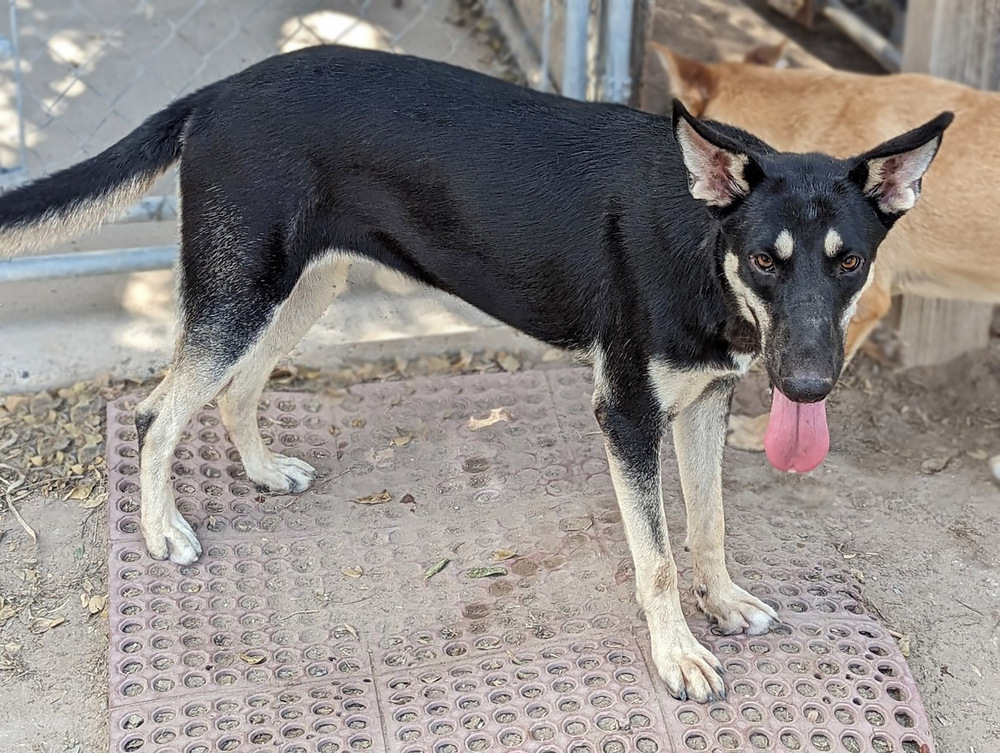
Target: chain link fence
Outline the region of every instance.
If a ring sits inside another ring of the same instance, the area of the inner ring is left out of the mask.
[[[176,97],[234,73],[266,57],[311,45],[333,43],[418,55],[477,70],[546,91],[565,91],[569,96],[626,100],[628,71],[609,74],[608,51],[633,43],[622,21],[631,22],[632,0],[8,0],[7,27],[0,41],[0,190],[52,172],[99,153]],[[176,178],[170,173],[124,220],[170,219],[176,207]],[[620,28],[612,28],[616,12]]]

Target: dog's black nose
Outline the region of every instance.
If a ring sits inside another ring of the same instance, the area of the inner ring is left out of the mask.
[[[825,398],[834,387],[834,379],[830,376],[814,371],[796,373],[788,377],[783,377],[780,381],[779,388],[784,395],[794,402],[803,403],[810,403],[817,402]]]

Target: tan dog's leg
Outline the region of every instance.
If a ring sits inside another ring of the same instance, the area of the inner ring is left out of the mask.
[[[687,531],[686,546],[692,554],[694,569],[693,590],[702,611],[726,634],[745,632],[754,636],[767,632],[777,615],[771,607],[733,583],[726,566],[724,549],[725,529],[721,473],[726,417],[734,383],[720,382],[708,388],[698,400],[680,412],[673,424],[674,441],[687,513]]]
[[[880,275],[876,267],[872,283],[860,298],[856,311],[849,325],[845,347],[845,367],[865,343],[867,339],[880,320],[888,313],[891,307],[891,292],[890,281],[887,275]],[[762,452],[764,448],[764,438],[770,416],[766,413],[756,416],[749,416],[733,414],[729,418],[727,444],[730,448],[753,452]]]

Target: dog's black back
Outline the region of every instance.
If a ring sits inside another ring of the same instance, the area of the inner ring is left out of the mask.
[[[597,338],[606,316],[628,320],[646,342],[655,331],[682,338],[682,326],[654,326],[649,317],[668,317],[674,299],[683,303],[688,318],[695,303],[709,330],[719,327],[727,315],[720,289],[705,262],[704,238],[712,219],[687,190],[686,174],[672,137],[670,120],[611,105],[585,104],[516,87],[486,76],[416,58],[373,54],[347,48],[312,48],[261,63],[205,93],[207,107],[190,122],[182,168],[182,193],[187,197],[219,184],[251,241],[233,247],[249,265],[261,263],[254,239],[268,239],[265,263],[274,270],[272,299],[283,299],[307,263],[332,249],[350,250],[461,297],[486,312],[538,338],[560,346],[583,349]],[[205,269],[185,276],[189,296],[200,295],[190,287],[212,283]],[[657,300],[657,312],[638,303]]]

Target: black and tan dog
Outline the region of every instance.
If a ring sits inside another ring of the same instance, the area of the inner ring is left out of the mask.
[[[637,597],[647,614],[657,669],[674,696],[704,701],[725,694],[720,663],[692,636],[682,613],[663,509],[660,478],[660,437],[672,425],[688,519],[698,605],[726,632],[763,633],[777,616],[771,608],[733,583],[725,565],[721,465],[731,391],[754,358],[762,354],[774,386],[782,444],[796,468],[818,464],[828,445],[823,400],[840,375],[847,323],[868,280],[878,246],[897,218],[912,207],[951,116],[947,113],[854,159],[779,153],[743,131],[694,119],[678,104],[671,120],[608,104],[582,103],[530,91],[442,63],[338,47],[317,47],[270,59],[171,104],[106,152],[0,198],[0,252],[13,253],[91,228],[137,199],[163,171],[179,160],[183,204],[178,344],[171,371],[135,416],[141,443],[142,529],[150,555],[188,564],[200,556],[199,540],[175,506],[170,480],[172,452],[194,411],[214,397],[250,479],[276,493],[308,488],[315,471],[304,462],[269,452],[258,433],[255,410],[270,369],[325,309],[343,279],[341,265],[351,255],[365,257],[448,292],[536,338],[589,356],[595,370],[594,404],[636,569]]]

